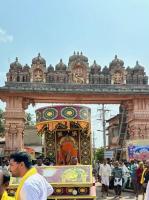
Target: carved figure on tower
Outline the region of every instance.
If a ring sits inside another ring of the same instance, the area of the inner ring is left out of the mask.
[[[109,70],[111,75],[111,83],[114,84],[125,84],[126,82],[126,71],[124,67],[124,62],[116,57],[118,56],[116,55],[115,54],[115,59],[111,62],[109,66]]]
[[[80,54],[78,51],[76,55],[75,51],[73,56],[70,56],[68,66],[69,78],[69,82],[81,84],[84,84],[89,82],[89,69],[88,58],[85,56],[84,56],[82,52]]]

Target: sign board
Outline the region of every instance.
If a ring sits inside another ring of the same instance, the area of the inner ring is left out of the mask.
[[[148,160],[149,158],[149,140],[131,140],[133,141],[128,141],[127,144],[127,155],[129,160],[133,159],[140,160]]]
[[[114,152],[112,151],[105,151],[104,153],[104,157],[105,159],[108,158],[112,159],[113,158]]]
[[[149,158],[149,145],[131,145],[129,146],[128,147],[128,156],[129,160],[133,159],[140,160],[148,160]]]

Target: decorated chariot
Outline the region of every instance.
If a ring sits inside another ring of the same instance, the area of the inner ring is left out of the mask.
[[[93,182],[92,171],[92,158],[91,135],[90,123],[91,113],[90,108],[84,106],[72,105],[67,106],[65,105],[54,106],[41,108],[36,110],[36,125],[38,134],[44,136],[44,156],[51,159],[54,164],[53,166],[46,166],[38,168],[39,173],[43,175],[47,180],[54,188],[54,192],[52,196],[49,197],[49,199],[54,199],[58,200],[67,199],[69,200],[74,199],[96,199],[96,189]],[[10,190],[16,187],[16,183],[12,181]],[[72,159],[76,158],[78,162],[74,166],[72,163]]]

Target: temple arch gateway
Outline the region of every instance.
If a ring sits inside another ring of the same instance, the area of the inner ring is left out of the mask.
[[[37,57],[33,58],[31,66],[27,65],[23,66],[16,57],[15,62],[10,64],[9,72],[6,74],[7,80],[4,86],[0,88],[0,99],[6,103],[5,118],[5,130],[6,142],[5,151],[9,153],[13,151],[20,150],[23,148],[23,135],[25,119],[25,110],[29,104],[44,103],[91,104],[98,104],[102,103],[107,104],[119,104],[124,106],[127,111],[127,120],[130,138],[132,140],[143,139],[149,139],[149,135],[148,131],[149,127],[149,94],[148,77],[145,72],[144,67],[140,65],[138,61],[136,63],[134,67],[125,67],[124,62],[116,56],[108,66],[101,67],[95,60],[93,64],[89,64],[88,58],[81,52],[75,53],[69,57],[68,65],[64,64],[62,60],[54,67],[51,65],[47,66],[46,61],[39,53]]]

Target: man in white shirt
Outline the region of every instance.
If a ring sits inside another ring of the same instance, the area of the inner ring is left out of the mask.
[[[37,172],[36,168],[32,167],[32,163],[31,158],[26,152],[17,152],[10,155],[10,170],[12,174],[12,176],[17,177],[21,177],[21,180],[19,185],[17,189],[15,199],[18,200],[47,200],[47,197],[53,193],[53,189],[51,185],[46,181],[46,179]]]
[[[125,162],[120,161],[119,163],[119,167],[122,168],[123,172],[123,181],[122,190],[124,190],[126,186],[129,176],[130,178],[130,173],[128,169],[124,163]]]
[[[39,200],[39,199],[43,200],[47,200],[47,196],[49,196],[53,190],[53,189],[49,187],[50,185],[46,182],[44,177],[37,173],[37,174],[30,176],[25,182],[20,192],[20,194],[21,200]]]
[[[102,198],[104,194],[105,193],[106,193],[108,197],[108,194],[109,182],[111,174],[111,168],[109,164],[108,165],[106,160],[104,160],[103,164],[100,165],[99,174],[99,175],[101,178],[102,188],[101,193],[102,191]]]

